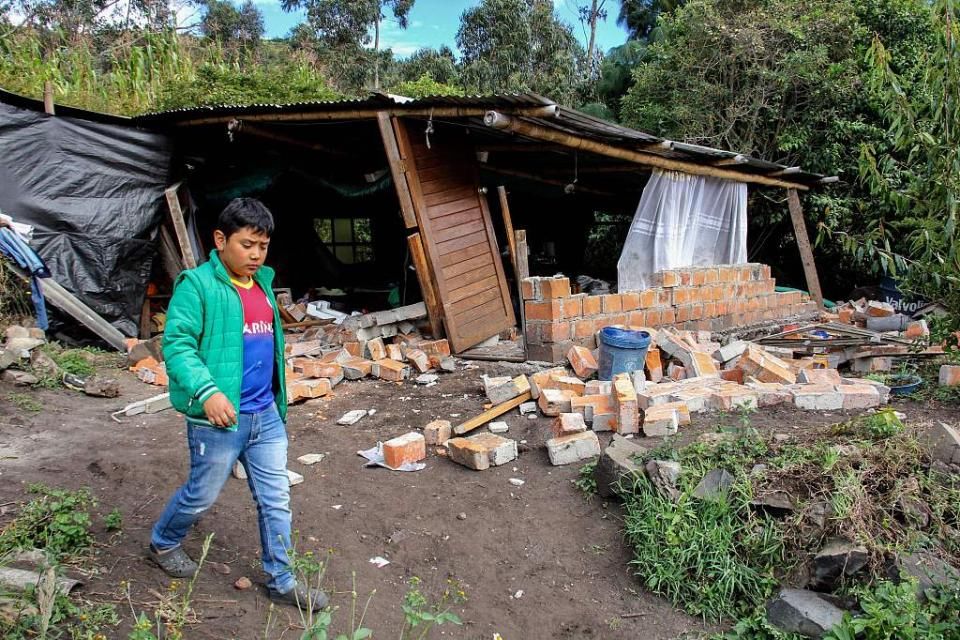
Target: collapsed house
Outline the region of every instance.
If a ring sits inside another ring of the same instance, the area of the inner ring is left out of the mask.
[[[478,356],[562,362],[571,344],[594,348],[596,330],[611,323],[714,331],[818,310],[822,301],[798,193],[836,179],[734,153],[671,141],[594,118],[533,94],[484,97],[438,97],[413,100],[378,93],[361,100],[272,105],[197,107],[123,118],[58,107],[0,91],[0,210],[34,227],[33,243],[54,277],[87,311],[67,311],[115,346],[124,337],[146,337],[162,328],[163,310],[177,272],[204,260],[217,214],[234,196],[258,197],[272,210],[278,223],[269,261],[290,301],[321,301],[336,312],[373,311],[423,302],[432,337],[447,339],[454,354],[466,355],[493,336],[517,337],[498,352],[480,351]],[[747,187],[788,189],[791,215],[812,301],[800,292],[778,292],[767,268],[746,265]],[[596,212],[634,216],[620,259],[616,290],[543,290],[529,277],[584,274],[584,255]],[[677,269],[729,265],[727,269]]]

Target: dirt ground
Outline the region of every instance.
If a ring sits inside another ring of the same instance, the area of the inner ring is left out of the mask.
[[[455,423],[482,410],[479,375],[522,371],[526,365],[479,363],[445,376],[432,388],[370,380],[341,383],[330,396],[290,408],[290,468],[305,476],[305,482],[292,488],[294,526],[299,532],[299,550],[332,551],[326,583],[339,610],[333,615],[338,632],[349,618],[352,575],[362,604],[374,589],[365,621],[377,637],[398,636],[402,618],[400,605],[412,575],[422,579],[421,591],[432,597],[442,592],[450,577],[459,581],[469,600],[454,609],[465,625],[439,627],[430,637],[524,640],[563,638],[629,638],[668,639],[710,631],[714,628],[673,608],[667,601],[646,593],[629,569],[630,554],[621,537],[619,506],[584,496],[574,485],[580,466],[551,467],[543,446],[550,420],[508,414],[509,436],[521,442],[518,461],[483,472],[471,471],[431,452],[424,470],[410,474],[365,467],[356,451],[443,417]],[[124,638],[132,616],[121,584],[129,584],[133,607],[150,614],[171,581],[142,557],[151,525],[174,489],[186,478],[185,424],[172,410],[115,423],[108,414],[129,402],[158,393],[126,372],[113,371],[121,380],[123,397],[111,400],[91,398],[66,390],[29,390],[0,383],[0,504],[10,506],[26,499],[29,482],[74,489],[88,486],[98,500],[101,517],[118,506],[123,515],[123,533],[111,539],[97,517],[96,569],[78,594],[93,601],[117,603],[124,621],[109,637]],[[255,511],[245,483],[231,478],[214,508],[203,517],[185,545],[196,558],[205,535],[216,534],[208,560],[229,567],[229,576],[211,566],[202,571],[193,601],[200,623],[188,627],[186,638],[264,638],[267,612]],[[782,410],[761,410],[750,421],[759,429],[786,432],[837,422],[843,416]],[[296,611],[285,611],[268,638],[296,638]],[[685,430],[684,441],[718,426],[718,416],[701,415]],[[334,424],[339,415],[356,408],[378,410],[350,428]],[[10,395],[23,393],[40,402],[41,411],[17,409]],[[308,468],[294,459],[304,453],[327,453],[321,462]],[[246,591],[235,591],[233,583],[239,576],[249,576],[256,586]],[[907,414],[947,418],[917,405],[908,405]],[[391,562],[380,569],[369,562],[377,555]],[[508,482],[512,477],[526,481],[520,488]],[[734,426],[740,418],[729,415],[725,425]],[[4,525],[14,512],[0,517]]]

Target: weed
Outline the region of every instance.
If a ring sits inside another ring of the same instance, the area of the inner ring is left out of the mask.
[[[123,521],[122,514],[118,508],[114,508],[108,515],[104,517],[104,523],[107,531],[121,531],[123,526]]]
[[[466,595],[459,582],[451,578],[447,580],[447,587],[439,599],[432,604],[419,589],[422,580],[415,576],[408,580],[409,589],[404,598],[401,608],[404,614],[404,623],[400,635],[400,640],[412,639],[421,640],[427,637],[430,630],[436,625],[450,624],[461,625],[462,622],[458,616],[450,611],[453,606],[466,601]]]
[[[6,395],[6,400],[21,410],[36,413],[42,411],[43,405],[29,395],[30,394],[21,393],[10,393]]]
[[[887,581],[881,581],[874,585],[856,590],[862,614],[854,618],[848,614],[844,616],[844,621],[825,636],[825,640],[913,640],[930,639],[957,640],[960,636],[960,587],[928,592],[928,598],[923,602],[919,601],[915,594],[916,584],[912,579],[897,584]]]
[[[29,491],[39,496],[23,506],[16,518],[0,533],[0,553],[15,549],[36,548],[45,550],[55,558],[77,554],[86,550],[93,541],[90,531],[91,521],[88,509],[97,504],[87,489],[75,491],[49,488],[38,484],[29,486]]]
[[[710,640],[802,640],[803,636],[784,632],[770,624],[766,616],[765,607],[758,607],[749,615],[739,620],[730,631],[712,636]]]
[[[886,408],[869,415],[862,417],[860,421],[867,435],[873,438],[887,438],[898,434],[903,431],[904,425],[894,410],[890,408]]]
[[[588,496],[593,495],[597,493],[597,484],[594,475],[594,471],[598,462],[594,460],[585,464],[580,468],[578,478],[572,481],[575,486]]]

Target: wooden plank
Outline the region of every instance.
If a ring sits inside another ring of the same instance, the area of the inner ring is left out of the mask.
[[[425,255],[420,233],[416,233],[408,236],[408,242],[414,267],[416,271],[431,327],[431,333],[434,339],[438,339],[444,336],[442,311],[435,287],[435,280]]]
[[[145,295],[143,304],[141,310],[141,315],[139,325],[139,339],[149,339],[152,334],[152,325],[150,315],[151,306],[149,297]]]
[[[181,256],[177,253],[176,244],[165,224],[161,224],[159,228],[160,245],[159,243],[161,257],[164,268],[172,281],[174,282],[184,267]]]
[[[435,219],[431,219],[431,226],[437,231],[464,224],[479,219],[479,207],[469,210],[460,212]]]
[[[468,210],[478,209],[477,198],[477,194],[471,194],[470,196],[457,200],[433,206],[428,206],[428,214],[431,219],[437,219],[455,213]]]
[[[421,183],[421,191],[424,196],[426,196],[443,191],[462,186],[462,181],[453,179],[440,179]]]
[[[510,294],[503,268],[503,263],[498,250],[495,255],[494,265],[497,271],[498,281],[503,284],[500,288],[503,303],[507,318],[508,326],[517,326]],[[498,247],[496,236],[492,223],[487,199],[485,194],[479,193],[479,200],[483,217],[486,224],[486,230],[490,246],[494,248]]]
[[[471,186],[466,187],[457,187],[443,191],[437,192],[425,197],[424,200],[427,207],[431,207],[448,202],[461,199],[475,194],[475,189]]]
[[[515,233],[517,252],[517,272],[518,280],[521,281],[529,276],[529,271],[528,260],[529,252],[525,230],[516,230]],[[522,310],[524,305],[520,305]]]
[[[457,435],[462,435],[471,431],[489,422],[493,419],[517,407],[521,404],[531,399],[531,392],[527,391],[516,398],[500,404],[454,427],[454,433]]]
[[[788,206],[796,238],[799,248],[808,290],[820,309],[824,309],[823,297],[812,249],[806,227],[798,192],[792,188],[787,190],[788,194]]]
[[[494,298],[461,314],[463,317],[459,318],[462,326],[462,330],[468,333],[479,329],[476,325],[488,322],[492,316],[500,316],[503,312],[501,302],[499,298]]]
[[[478,269],[469,271],[458,276],[448,279],[448,286],[455,291],[460,288],[496,275],[495,269],[492,263]]]
[[[43,100],[45,113],[51,115],[55,115],[54,94],[54,87],[52,81],[48,80],[44,82]]]
[[[449,227],[445,229],[434,231],[434,241],[440,244],[475,233],[484,232],[484,224],[482,220],[474,219],[473,221],[466,223]]]
[[[418,174],[422,182],[429,182],[442,179],[449,180],[456,180],[457,176],[462,170],[462,168],[450,163],[444,163],[435,167],[427,169],[418,169]]]
[[[481,268],[487,265],[492,265],[492,260],[490,255],[486,252],[480,255],[442,269],[440,274],[445,278],[452,278],[467,272]]]
[[[407,228],[416,228],[417,223],[406,175],[405,167],[402,161],[392,121],[389,115],[385,112],[378,112],[377,116],[378,124],[399,202],[404,223]]]
[[[442,243],[437,243],[438,256],[442,256],[457,250],[475,245],[483,242],[486,236],[485,231],[479,231],[468,235],[452,239]]]
[[[459,263],[481,255],[490,255],[489,249],[485,243],[479,243],[442,256],[440,264],[442,269]]]
[[[491,288],[480,292],[473,296],[450,304],[446,316],[458,321],[463,322],[462,314],[481,307],[492,300],[499,300],[499,291],[495,288]]]
[[[164,190],[165,195],[171,220],[173,224],[175,233],[180,249],[182,255],[183,263],[187,269],[193,268],[197,266],[197,259],[193,252],[180,203],[177,193],[182,183],[178,183]]]
[[[497,186],[499,201],[504,222],[506,235],[508,243],[510,258],[516,274],[516,245],[511,215],[505,186]]]
[[[451,293],[449,297],[449,301],[455,303],[492,288],[496,288],[499,284],[495,275],[473,282],[468,285],[453,289],[451,287]]]

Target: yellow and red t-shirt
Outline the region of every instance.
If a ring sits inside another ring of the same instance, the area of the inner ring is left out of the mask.
[[[240,297],[243,309],[243,372],[241,386],[240,413],[256,413],[267,409],[275,400],[273,392],[274,356],[274,311],[264,291],[251,279],[244,283],[231,278]]]

